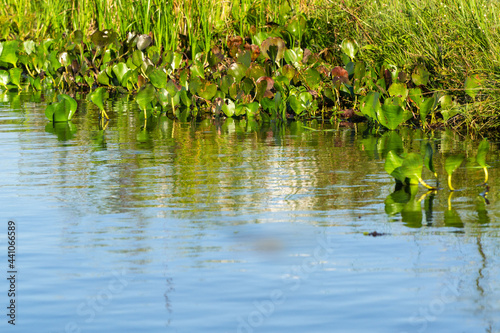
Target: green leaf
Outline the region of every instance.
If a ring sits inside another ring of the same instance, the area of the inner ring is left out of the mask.
[[[403,121],[404,111],[400,105],[401,101],[398,97],[393,97],[385,100],[377,116],[380,123],[387,128],[391,130],[395,130]]]
[[[419,106],[420,110],[419,109],[420,116],[422,123],[425,123],[426,119],[427,116],[432,109],[435,103],[435,99],[434,96],[433,96],[424,100]]]
[[[479,165],[483,168],[489,167],[488,166],[486,163],[486,156],[489,151],[489,144],[488,140],[484,139],[483,139],[480,144],[478,148],[478,151],[476,156],[476,160]]]
[[[260,104],[257,102],[251,102],[253,103],[249,103],[246,105],[247,109],[247,116],[249,117],[253,117],[257,114]]]
[[[65,107],[65,103],[63,100],[62,102],[56,103],[54,103],[54,108],[53,121],[56,122],[65,122],[69,120],[68,117]]]
[[[62,105],[63,103],[63,107],[66,115],[67,120],[71,120],[77,108],[77,102],[73,98],[68,95],[64,94],[60,94],[56,97]]]
[[[0,70],[0,86],[2,86],[6,89],[7,89],[7,85],[10,81],[10,76],[8,72],[4,70]]]
[[[11,63],[15,68],[18,60],[16,53],[18,48],[18,42],[16,41],[8,41],[0,43],[0,50],[1,48],[0,57],[0,62]]]
[[[229,90],[229,88],[235,81],[234,77],[230,75],[225,75],[227,76],[223,76],[220,81],[220,90],[226,94],[228,94]]]
[[[29,55],[34,51],[35,47],[35,42],[31,40],[26,40],[28,41],[23,42],[23,46],[25,51],[27,55]]]
[[[256,80],[260,78],[261,77],[266,76],[266,74],[265,70],[261,65],[254,63],[247,69],[246,73],[246,77],[248,77],[254,80]]]
[[[401,174],[400,169],[401,167],[404,159],[399,156],[393,151],[389,151],[387,154],[384,166],[385,171],[390,175],[394,177],[397,180],[404,183],[405,177]]]
[[[420,88],[413,88],[409,90],[409,94],[408,95],[410,99],[416,106],[420,108],[420,105],[423,103],[424,99],[422,95],[422,92]]]
[[[412,79],[415,85],[419,86],[421,85],[425,85],[429,82],[430,73],[429,73],[424,65],[417,65],[414,70],[412,74]]]
[[[409,179],[410,183],[415,185],[419,183],[421,176],[423,166],[422,163],[422,155],[415,153],[409,153],[404,159],[401,168],[401,172],[405,177]]]
[[[47,118],[51,121],[53,121],[53,116],[55,111],[55,107],[54,104],[48,104],[45,110],[45,114]]]
[[[12,68],[9,70],[10,78],[11,82],[17,86],[18,86],[19,89],[21,89],[21,84],[20,86],[22,70],[21,68]]]
[[[302,76],[305,82],[310,89],[315,90],[319,87],[319,85],[321,82],[321,76],[319,72],[315,69],[314,68],[310,68],[303,72]]]
[[[121,62],[113,66],[112,70],[115,75],[117,78],[120,85],[123,85],[123,79],[129,70],[128,65],[127,67],[126,63]]]
[[[450,175],[460,166],[463,161],[465,157],[463,154],[459,154],[455,155],[452,155],[445,159],[445,169],[449,176]]]
[[[407,98],[409,91],[407,88],[405,83],[401,83],[396,82],[392,83],[388,90],[390,96],[400,97],[403,102]]]
[[[227,73],[233,77],[234,77],[236,83],[242,80],[243,77],[245,77],[245,75],[247,68],[242,64],[238,63],[234,63],[230,65],[228,70]]]
[[[148,76],[153,86],[158,89],[166,88],[167,84],[167,75],[163,70],[155,68],[151,68],[153,69],[149,72]]]
[[[455,191],[452,185],[452,175],[455,170],[459,167],[465,158],[466,157],[462,154],[457,154],[459,155],[452,155],[448,157],[445,161],[445,169],[448,174],[448,185],[451,191]]]
[[[434,168],[433,161],[433,150],[431,145],[428,141],[425,146],[424,163],[425,166],[437,177],[436,172]]]
[[[377,120],[377,116],[381,111],[381,107],[379,99],[380,94],[377,92],[371,92],[366,95],[366,97],[362,100],[361,107],[361,112],[366,116],[374,120]]]
[[[145,111],[150,103],[155,99],[155,90],[153,86],[154,85],[147,84],[144,88],[139,91],[136,97],[136,101],[139,106],[140,109]]]
[[[233,101],[231,100],[227,99],[223,105],[222,106],[222,110],[227,117],[232,117],[235,113],[235,105]]]
[[[104,110],[104,106],[103,101],[104,101],[104,97],[106,90],[104,87],[100,87],[96,89],[96,90],[89,94],[88,99],[93,103],[102,111]]]
[[[192,76],[196,76],[201,78],[205,78],[204,73],[204,67],[202,62],[195,62],[195,63],[191,65],[190,70]]]
[[[237,59],[238,63],[240,63],[244,65],[247,69],[250,67],[251,61],[251,52],[247,50],[246,50],[243,52],[238,54]]]
[[[209,80],[203,80],[197,91],[199,96],[207,100],[211,100],[215,95],[217,91],[217,85],[208,81]]]
[[[97,76],[97,80],[100,84],[104,85],[108,85],[109,87],[109,76],[107,75],[105,70],[102,70]]]
[[[473,75],[475,76],[471,76],[467,77],[464,85],[465,91],[472,99],[475,99],[483,83],[482,80],[479,75]]]
[[[345,54],[353,61],[359,49],[358,45],[357,44],[354,40],[348,39],[344,39],[346,40],[343,40],[340,46],[343,53]]]
[[[289,22],[286,27],[286,31],[290,33],[294,38],[301,38],[302,34],[305,32],[306,28],[306,20],[303,15],[298,15]]]

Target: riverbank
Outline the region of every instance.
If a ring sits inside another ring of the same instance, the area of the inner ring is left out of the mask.
[[[392,129],[408,123],[425,128],[444,126],[484,132],[500,127],[498,83],[499,27],[499,5],[483,1],[371,1],[272,1],[229,3],[210,1],[157,1],[126,3],[115,1],[95,1],[52,3],[4,0],[0,20],[11,24],[3,24],[0,38],[5,40],[0,58],[0,89],[19,89],[23,80],[36,89],[54,88],[67,92],[93,90],[100,86],[127,93],[136,93],[154,86],[149,92],[156,97],[143,106],[154,116],[155,109],[180,115],[186,112],[193,117],[208,110],[226,116],[247,116],[265,120],[269,118],[340,117],[353,114],[363,116],[376,125]],[[144,49],[137,49],[138,36],[127,37],[130,31],[149,34],[151,41]]]

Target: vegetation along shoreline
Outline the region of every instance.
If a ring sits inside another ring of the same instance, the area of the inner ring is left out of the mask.
[[[438,3],[430,0],[382,1],[347,0],[337,2],[323,1],[245,1],[220,3],[213,0],[128,2],[113,0],[74,1],[57,3],[4,0],[0,14],[0,90],[57,90],[57,100],[49,101],[46,114],[52,122],[68,121],[75,115],[77,104],[73,97],[76,92],[87,92],[87,98],[100,108],[104,120],[108,117],[103,104],[109,93],[134,94],[144,120],[164,112],[182,120],[195,119],[206,113],[219,117],[246,117],[261,121],[316,118],[331,119],[346,118],[371,122],[376,129],[396,130],[399,126],[414,126],[429,129],[448,127],[492,137],[500,125],[498,77],[500,5],[483,0],[473,1],[447,0]]]

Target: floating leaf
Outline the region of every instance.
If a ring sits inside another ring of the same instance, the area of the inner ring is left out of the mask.
[[[415,85],[419,86],[421,85],[425,85],[429,82],[430,73],[429,73],[424,65],[417,65],[414,70],[412,74],[412,79]]]
[[[453,173],[462,163],[465,158],[466,157],[462,154],[458,154],[456,155],[452,155],[445,159],[445,169],[448,174],[448,184],[451,191],[454,191],[454,189],[451,182]]]

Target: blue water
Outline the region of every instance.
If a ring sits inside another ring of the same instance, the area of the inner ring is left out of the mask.
[[[0,323],[1,332],[408,332],[500,332],[499,246],[498,152],[493,144],[489,155],[490,173],[489,204],[480,197],[481,171],[460,168],[454,181],[462,189],[451,197],[452,208],[462,220],[458,227],[447,226],[445,219],[449,207],[447,189],[439,190],[434,199],[422,199],[422,222],[416,226],[402,214],[387,215],[384,202],[394,190],[393,180],[385,172],[380,147],[373,149],[361,128],[339,128],[331,133],[294,130],[293,125],[255,130],[241,122],[217,123],[209,119],[201,123],[183,124],[164,118],[142,131],[136,107],[122,98],[107,104],[112,118],[104,132],[100,132],[96,111],[80,100],[73,137],[66,140],[47,130],[43,103],[33,103],[27,94],[14,103],[12,94],[0,94],[0,181],[2,270],[7,277],[7,221],[15,221],[17,228],[16,268],[17,272],[15,328],[4,314]],[[444,151],[463,144],[477,146],[474,140],[437,135],[438,145]],[[9,301],[7,279],[0,283],[0,301],[5,312]],[[365,234],[374,231],[384,234],[376,238]],[[407,145],[419,145],[417,137]]]

